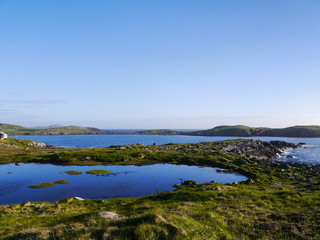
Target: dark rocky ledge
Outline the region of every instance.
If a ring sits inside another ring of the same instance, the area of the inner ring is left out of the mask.
[[[245,155],[245,156],[257,159],[265,160],[279,157],[282,152],[286,149],[291,148],[295,149],[304,144],[304,143],[295,144],[282,141],[273,141],[267,142],[259,140],[255,140],[251,139],[250,140],[246,140],[237,142],[230,144],[225,147],[222,148],[222,151],[239,155]]]

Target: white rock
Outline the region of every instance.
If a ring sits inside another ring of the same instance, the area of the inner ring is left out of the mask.
[[[125,217],[118,214],[111,212],[100,212],[96,214],[93,216],[98,217],[102,217],[106,219],[116,220],[120,220],[124,218]]]
[[[86,200],[80,197],[74,197],[74,199],[81,201]]]

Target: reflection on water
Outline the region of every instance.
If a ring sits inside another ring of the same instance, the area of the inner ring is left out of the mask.
[[[56,201],[66,197],[71,197],[78,196],[87,199],[95,199],[121,197],[134,197],[150,195],[157,193],[157,188],[161,192],[175,189],[172,186],[177,183],[180,183],[180,179],[189,180],[193,180],[199,183],[209,182],[213,180],[219,183],[227,183],[245,181],[247,178],[238,174],[230,174],[218,173],[215,168],[180,165],[162,164],[158,164],[143,166],[137,166],[133,165],[125,166],[59,166],[48,164],[32,164],[21,164],[18,167],[13,164],[3,165],[0,166],[0,204],[17,203],[28,201]],[[68,184],[58,184],[52,187],[39,189],[32,189],[27,186],[38,184],[45,182],[53,182],[59,179],[64,179],[68,181]],[[96,169],[106,169],[111,171],[111,174],[95,175],[87,174],[84,172]],[[69,170],[81,171],[83,174],[70,176],[64,172]]]

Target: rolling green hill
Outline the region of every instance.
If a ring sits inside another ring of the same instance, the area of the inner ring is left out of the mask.
[[[269,129],[264,132],[264,135],[267,136],[277,136],[296,137],[320,137],[320,126],[294,126],[292,127],[285,128],[279,129]]]
[[[211,136],[234,136],[247,137],[260,134],[262,132],[267,129],[265,128],[254,128],[242,125],[238,125],[234,126],[220,126],[207,130],[197,131],[193,132],[189,132],[185,133],[188,135],[192,135]]]
[[[2,123],[0,123],[0,131],[3,132],[8,133],[6,134],[13,135],[15,133],[19,133],[19,135],[26,135],[30,134],[38,129],[25,128],[21,126],[8,124]]]
[[[58,127],[43,129],[38,129],[26,128],[16,125],[12,125],[8,124],[0,123],[0,131],[7,133],[9,135],[52,135],[83,134],[115,134],[114,132],[101,130],[101,129],[89,127],[74,126]]]
[[[285,128],[258,128],[250,127],[242,125],[238,125],[234,126],[220,126],[207,130],[188,132],[184,133],[185,135],[206,136],[232,136],[241,137],[262,136],[285,137],[320,137],[320,126],[296,126]]]

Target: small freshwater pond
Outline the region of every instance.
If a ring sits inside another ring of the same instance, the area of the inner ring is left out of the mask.
[[[12,164],[2,165],[0,169],[0,204],[22,203],[28,201],[38,202],[43,201],[53,202],[64,198],[77,196],[86,199],[104,199],[120,197],[136,197],[156,194],[159,188],[159,192],[169,191],[174,189],[173,185],[181,182],[180,179],[187,180],[193,180],[200,184],[214,180],[218,183],[228,183],[246,181],[246,177],[236,173],[228,174],[221,172],[216,168],[166,164],[158,164],[139,166],[132,165],[122,166],[60,166],[48,164],[40,164],[31,163],[18,165]],[[28,186],[40,184],[46,182],[54,182],[59,179],[64,179],[69,183],[65,184],[59,184],[46,188],[31,188]],[[99,175],[85,173],[91,170],[108,170],[112,173]],[[65,172],[74,170],[82,173],[78,175],[70,175]]]

